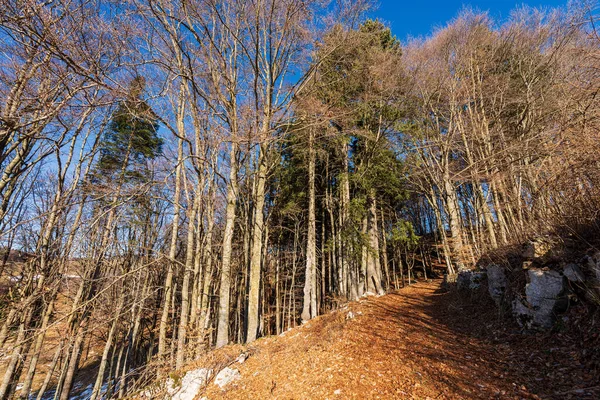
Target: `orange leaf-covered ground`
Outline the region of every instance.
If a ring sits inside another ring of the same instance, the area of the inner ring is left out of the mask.
[[[211,383],[197,398],[216,399],[475,399],[600,398],[600,385],[596,361],[574,356],[571,352],[587,354],[579,345],[575,346],[573,337],[561,337],[559,333],[524,335],[505,318],[501,318],[490,304],[478,304],[483,298],[466,300],[440,290],[440,281],[419,283],[383,297],[371,297],[350,304],[345,308],[317,318],[283,335],[261,339],[245,348],[250,357],[242,364],[234,363],[230,366],[239,370],[243,378],[222,389]],[[236,346],[232,354],[239,354],[240,346]],[[350,311],[355,318],[347,318]]]

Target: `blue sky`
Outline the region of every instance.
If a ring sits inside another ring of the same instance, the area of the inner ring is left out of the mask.
[[[408,36],[425,36],[432,32],[435,27],[443,26],[457,15],[460,10],[466,6],[483,11],[488,11],[491,17],[496,21],[506,19],[509,15],[511,10],[523,4],[533,7],[550,7],[563,6],[567,5],[567,0],[549,0],[545,1],[535,0],[526,1],[504,0],[435,0],[423,1],[415,0],[409,1],[387,0],[379,0],[380,6],[372,15],[388,23],[391,27],[393,32],[401,41],[405,41]]]

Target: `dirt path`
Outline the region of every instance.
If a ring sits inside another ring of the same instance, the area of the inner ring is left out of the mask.
[[[542,357],[533,357],[536,340],[528,342],[534,347],[529,352],[527,339],[511,340],[511,335],[505,334],[493,335],[499,330],[498,321],[488,323],[484,317],[465,309],[448,294],[439,290],[439,281],[420,283],[380,298],[372,297],[351,304],[346,308],[320,317],[303,326],[276,337],[261,339],[247,349],[250,355],[245,363],[232,365],[239,370],[243,378],[223,390],[212,384],[203,395],[210,399],[438,399],[502,399],[541,398],[532,393],[555,393],[558,398],[595,398],[594,388],[590,389],[585,374],[590,372],[583,369],[574,371],[582,374],[579,382],[586,388],[578,391],[576,382],[569,383],[573,376],[568,375],[565,387],[564,380],[554,379],[542,370],[549,359]]]

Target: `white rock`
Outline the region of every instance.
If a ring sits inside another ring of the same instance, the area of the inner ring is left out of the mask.
[[[352,311],[348,312],[348,313],[346,317],[346,321],[347,320],[355,318],[355,316],[353,312]]]
[[[526,304],[521,303],[517,298],[513,303],[513,311],[518,318],[518,321],[529,328],[534,327],[548,328],[552,327],[555,315],[557,312],[561,311],[564,301],[564,278],[558,271],[549,271],[538,269],[532,269],[528,271],[529,281],[525,288],[526,296]]]
[[[187,372],[181,381],[181,386],[172,397],[172,400],[193,400],[198,394],[200,390],[206,383],[212,374],[212,370],[204,368],[197,369]],[[170,395],[169,386],[169,381],[167,384],[167,389]],[[171,382],[171,387],[174,385]]]
[[[241,375],[238,370],[227,367],[218,373],[215,379],[214,383],[222,389],[227,385],[232,382],[241,378]]]

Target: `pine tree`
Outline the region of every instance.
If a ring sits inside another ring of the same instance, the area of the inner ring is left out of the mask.
[[[148,180],[149,172],[147,165],[147,160],[155,158],[162,153],[163,139],[158,136],[159,125],[157,116],[148,104],[141,98],[145,87],[145,80],[141,77],[135,77],[131,83],[127,98],[120,103],[112,116],[107,130],[104,134],[103,142],[100,149],[101,154],[97,166],[97,175],[100,180],[110,180],[118,178],[124,182],[142,183]]]

